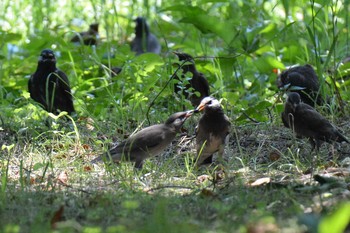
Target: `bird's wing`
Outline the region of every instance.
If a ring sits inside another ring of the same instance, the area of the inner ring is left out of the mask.
[[[66,74],[60,70],[57,70],[56,72],[58,76],[57,79],[56,95],[55,96],[57,102],[57,106],[60,110],[69,112],[70,113],[74,111],[74,108],[72,98],[71,91],[68,78]]]
[[[324,117],[314,109],[310,106],[306,104],[303,104],[301,108],[298,111],[298,119],[302,119],[305,129],[309,129],[319,133],[320,134],[327,132],[334,129],[334,126]]]
[[[166,137],[167,132],[168,132],[164,125],[154,125],[143,129],[127,139],[124,143],[122,143],[117,146],[122,152],[123,148],[127,150],[134,151],[139,150],[146,151],[156,147],[164,141]]]

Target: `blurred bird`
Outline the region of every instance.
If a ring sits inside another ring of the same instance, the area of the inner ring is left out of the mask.
[[[184,53],[174,52],[178,57],[179,61],[183,61],[187,62],[182,66],[182,80],[186,79],[185,78],[185,74],[189,72],[192,73],[192,77],[184,87],[178,83],[174,85],[174,90],[176,94],[182,92],[186,99],[189,99],[194,107],[198,106],[203,98],[209,96],[210,88],[207,80],[203,74],[197,71],[194,61],[193,57],[188,54]],[[174,77],[181,82],[179,77]],[[191,64],[185,64],[189,62]],[[200,96],[197,96],[198,92]]]
[[[287,70],[282,72],[279,76],[277,80],[277,84],[278,88],[283,89],[293,92],[299,93],[301,100],[305,103],[311,106],[315,106],[315,104],[322,105],[324,102],[320,92],[320,86],[318,78],[312,66],[308,64],[305,65],[293,67]]]
[[[74,109],[69,81],[65,73],[60,70],[56,67],[56,60],[53,50],[46,49],[41,52],[38,62],[37,70],[35,72],[30,78],[28,84],[28,89],[30,93],[31,98],[42,105],[45,110],[52,113],[57,114],[61,111],[65,111],[70,114],[75,111]]]
[[[113,148],[107,153],[97,158],[92,161],[94,163],[100,161],[104,158],[108,160],[112,160],[114,162],[119,162],[124,160],[128,161],[135,162],[135,168],[142,168],[144,160],[149,157],[158,155],[164,151],[174,139],[177,133],[179,133],[182,126],[186,120],[188,118],[193,114],[193,110],[191,111],[174,113],[174,114],[170,116],[164,124],[159,124],[150,126],[145,128],[133,135],[123,142],[119,144]]]
[[[89,30],[87,31],[81,32],[73,37],[71,40],[71,42],[76,42],[81,43],[82,40],[85,46],[86,45],[97,45],[99,37],[99,34],[98,29],[99,25],[98,23],[94,23],[89,26]]]
[[[135,38],[132,40],[131,45],[131,50],[137,53],[136,54],[136,55],[140,55],[140,54],[148,52],[158,54],[160,54],[161,50],[161,47],[155,35],[151,33],[148,25],[144,17],[137,17],[135,21],[136,22],[135,33]]]
[[[335,127],[325,118],[312,107],[302,102],[299,94],[295,92],[292,92],[288,94],[287,102],[285,104],[284,112],[282,112],[282,119],[283,123],[287,128],[291,128],[294,132],[298,138],[304,137],[308,138],[312,146],[312,150],[316,147],[317,151],[323,142],[329,142],[327,143],[337,142],[349,142],[340,132],[336,127]]]
[[[204,114],[201,117],[198,124],[196,132],[196,144],[197,154],[198,158],[197,165],[212,163],[212,157],[215,152],[218,152],[219,157],[222,158],[224,151],[226,137],[229,135],[230,129],[231,124],[228,117],[224,113],[219,101],[212,97],[205,97],[196,109],[195,112],[199,112],[204,110]]]

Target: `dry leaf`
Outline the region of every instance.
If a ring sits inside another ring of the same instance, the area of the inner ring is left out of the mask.
[[[58,181],[65,185],[67,185],[68,179],[68,175],[66,171],[62,171],[64,172],[61,172],[57,178]]]
[[[263,177],[265,178],[260,178],[255,181],[249,185],[253,187],[262,185],[267,184],[271,182],[271,178],[269,177]]]
[[[281,158],[281,154],[277,151],[272,151],[271,153],[270,151],[269,157],[270,161],[276,161],[280,159]]]
[[[92,167],[90,166],[84,166],[83,170],[86,172],[91,171],[92,171]]]
[[[205,182],[205,181],[210,179],[210,176],[208,175],[200,175],[202,176],[198,176],[197,179],[197,184],[201,184],[201,183]]]
[[[64,211],[64,207],[63,205],[58,209],[60,210],[57,210],[51,220],[51,229],[56,229],[57,222],[61,221],[62,220],[62,216]]]

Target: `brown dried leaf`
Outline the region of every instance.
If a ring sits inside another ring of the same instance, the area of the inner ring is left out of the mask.
[[[84,166],[83,170],[86,172],[92,171],[92,167],[88,165],[86,166]]]
[[[57,210],[51,220],[51,229],[56,229],[57,222],[61,221],[62,220],[62,216],[64,211],[64,207],[63,205],[58,209],[60,210]]]

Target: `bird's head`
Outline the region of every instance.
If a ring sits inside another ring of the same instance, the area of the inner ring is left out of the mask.
[[[189,71],[193,73],[194,72],[196,72],[196,69],[194,64],[194,60],[192,56],[186,53],[183,53],[174,51],[173,53],[177,56],[180,62],[182,62],[182,68],[184,72],[188,72]]]
[[[296,107],[301,103],[301,99],[299,94],[295,92],[291,92],[289,93],[288,94],[287,101],[292,107],[293,111],[295,111]]]
[[[94,23],[90,25],[89,28],[91,31],[98,32],[99,24],[98,23]]]
[[[204,110],[206,113],[206,111],[210,111],[221,110],[221,105],[219,101],[213,97],[209,96],[204,98],[203,98],[201,102],[198,106],[194,111],[196,113]]]
[[[190,61],[192,62],[194,60],[192,56],[186,53],[183,53],[174,51],[173,53],[179,58],[179,61]]]
[[[144,31],[146,35],[147,34],[149,33],[149,29],[147,24],[145,18],[141,17],[138,17],[133,21],[136,22],[135,33],[137,36],[142,36],[143,34]]]
[[[39,62],[43,62],[45,63],[47,62],[52,63],[56,63],[56,58],[53,51],[49,49],[45,49],[44,51],[43,49],[39,57]]]
[[[179,131],[186,120],[187,118],[191,117],[194,112],[194,110],[188,110],[190,111],[180,112],[175,113],[169,117],[165,123],[166,125],[170,125],[174,127],[177,130],[175,131]]]

